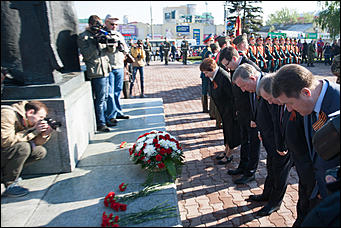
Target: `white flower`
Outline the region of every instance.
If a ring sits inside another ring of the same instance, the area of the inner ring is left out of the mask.
[[[169,141],[169,147],[171,147],[173,151],[176,151],[177,150],[177,146],[175,142]]]
[[[151,138],[153,138],[157,135],[155,134],[150,134],[146,136],[146,137],[150,139]]]
[[[141,150],[144,144],[142,141],[141,143],[137,143],[137,145],[135,149],[136,152],[137,150],[137,152]]]
[[[169,147],[169,141],[163,140],[163,139],[159,141],[160,146],[166,149],[170,148]]]
[[[150,138],[146,140],[145,143],[148,145],[153,144],[153,138]]]
[[[144,150],[145,155],[149,157],[153,156],[153,155],[156,151],[155,147],[152,145],[147,145]]]
[[[142,141],[143,143],[146,139],[146,137],[142,137],[138,139],[136,143],[142,143],[143,145]]]

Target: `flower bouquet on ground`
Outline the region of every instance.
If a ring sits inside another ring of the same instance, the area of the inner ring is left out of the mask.
[[[181,146],[179,142],[171,135],[167,132],[163,131],[158,131],[154,130],[138,137],[136,142],[129,150],[130,155],[130,159],[136,164],[141,164],[142,168],[147,169],[150,173],[167,170],[171,177],[175,180],[177,172],[178,167],[183,164],[183,151]]]

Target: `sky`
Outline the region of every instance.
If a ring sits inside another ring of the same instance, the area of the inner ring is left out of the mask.
[[[189,4],[197,4],[196,9],[196,14],[202,15],[201,14],[206,11],[206,6],[208,12],[212,12],[215,24],[224,24],[224,5],[225,1],[74,1],[74,9],[79,19],[86,19],[93,14],[97,15],[103,20],[107,14],[109,14],[120,19],[119,23],[123,23],[123,16],[128,14],[128,21],[131,22],[135,21],[151,24],[151,16],[150,7],[152,7],[152,12],[153,24],[163,24],[163,7],[171,7]],[[285,7],[289,9],[295,9],[298,13],[311,12],[316,12],[319,8],[317,1],[262,1],[261,5],[263,8],[264,15],[263,20],[265,22],[270,14],[280,10]]]

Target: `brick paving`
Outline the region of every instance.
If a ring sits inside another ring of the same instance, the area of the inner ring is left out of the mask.
[[[262,145],[256,180],[244,185],[235,185],[232,181],[240,176],[229,176],[226,170],[237,168],[239,161],[239,146],[233,153],[234,158],[231,163],[224,165],[217,165],[215,158],[216,154],[224,150],[222,129],[215,128],[215,120],[210,120],[209,115],[202,112],[201,99],[201,84],[199,64],[187,65],[171,62],[167,66],[159,62],[154,62],[144,68],[145,86],[145,94],[149,97],[163,97],[166,125],[166,129],[182,143],[184,149],[185,161],[181,174],[176,182],[178,202],[182,223],[184,227],[194,226],[207,227],[215,226],[220,227],[230,227],[239,226],[246,227],[263,226],[285,227],[292,226],[296,217],[296,204],[298,197],[298,177],[294,167],[290,172],[287,191],[280,209],[269,216],[259,217],[255,214],[264,203],[246,201],[249,195],[261,193],[263,188],[266,175],[266,153]],[[320,77],[325,77],[333,81],[337,79],[330,73],[330,67],[323,64],[316,64],[314,68],[309,68],[312,72]],[[139,95],[136,87],[132,95]]]

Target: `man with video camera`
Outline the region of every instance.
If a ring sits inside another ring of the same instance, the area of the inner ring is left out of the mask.
[[[110,60],[110,64],[113,70],[109,73],[109,77],[108,81],[109,85],[108,90],[107,115],[107,122],[110,122],[112,126],[116,125],[116,119],[128,119],[130,116],[124,115],[120,103],[120,96],[123,89],[124,69],[124,61],[126,54],[130,51],[121,33],[117,31],[118,23],[117,25],[118,18],[115,18],[108,14],[105,19],[105,30],[109,32],[108,44],[113,48],[108,50],[108,55]]]
[[[48,109],[45,104],[39,101],[23,101],[10,105],[2,105],[1,108],[1,182],[5,184],[6,190],[3,196],[14,197],[18,197],[23,196],[29,193],[28,189],[18,185],[20,175],[24,166],[31,163],[44,158],[47,153],[46,147],[41,146],[47,142],[53,129],[45,119],[48,113]]]
[[[92,88],[94,96],[94,102],[96,117],[97,131],[108,132],[111,130],[106,126],[116,126],[116,119],[111,120],[107,118],[106,111],[107,104],[108,100],[108,77],[111,70],[110,60],[107,53],[111,51],[112,53],[112,47],[109,47],[108,32],[104,30],[101,19],[96,15],[91,15],[88,20],[89,25],[84,32],[80,33],[77,41],[80,51],[83,56],[83,60],[86,65],[86,72],[87,76],[91,81]]]

